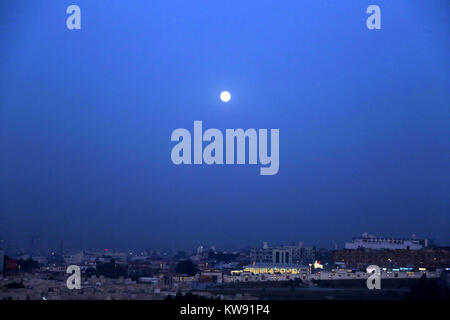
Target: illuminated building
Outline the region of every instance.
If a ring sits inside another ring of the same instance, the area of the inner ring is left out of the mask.
[[[315,252],[314,247],[304,247],[302,242],[297,245],[291,245],[283,246],[269,247],[267,243],[264,243],[263,247],[255,247],[251,248],[250,254],[250,258],[253,263],[261,263],[284,264],[301,264],[310,261],[314,260]]]
[[[323,263],[322,265],[320,261],[315,261],[313,265],[314,269],[322,269],[324,268]]]
[[[428,240],[423,240],[415,239],[415,235],[410,239],[404,239],[394,238],[378,237],[365,233],[360,237],[354,237],[351,242],[345,242],[345,249],[354,249],[363,248],[377,250],[417,250],[423,249],[423,248],[428,246]]]
[[[292,274],[309,273],[309,269],[308,267],[296,264],[281,264],[261,263],[245,266],[244,266],[242,270],[231,271],[232,274],[239,274],[244,272],[248,272],[256,275],[261,274]]]
[[[383,268],[410,267],[419,268],[445,268],[450,266],[450,250],[447,248],[430,249],[416,250],[373,250],[369,249],[347,250],[349,249],[333,251],[332,259],[335,264],[340,263],[344,264],[346,268],[350,268],[363,270],[370,265],[376,265]]]

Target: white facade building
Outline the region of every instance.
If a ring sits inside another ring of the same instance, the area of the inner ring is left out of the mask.
[[[266,263],[283,264],[290,263],[299,264],[304,262],[304,256],[308,249],[313,247],[303,247],[303,243],[299,243],[298,245],[291,245],[271,247],[265,241],[262,247],[252,247],[250,253],[250,258],[252,263]]]
[[[361,248],[377,250],[385,250],[383,249],[394,250],[402,249],[407,250],[420,250],[424,248],[427,244],[427,240],[419,240],[414,238],[408,239],[387,238],[383,237],[378,237],[364,233],[361,237],[357,237],[353,238],[351,242],[345,242],[345,249],[356,249]]]
[[[80,252],[76,254],[65,254],[63,257],[65,263],[69,265],[79,265],[82,263],[83,257],[83,252]]]

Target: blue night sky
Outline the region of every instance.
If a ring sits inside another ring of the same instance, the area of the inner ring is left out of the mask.
[[[381,236],[409,237],[413,233],[445,245],[450,242],[450,0],[409,1],[357,0],[260,0],[256,1],[80,0],[8,0],[0,3],[0,238],[8,241],[40,234],[42,243],[57,244],[61,238],[73,247],[96,247],[189,248],[195,246],[240,247],[268,242],[273,244],[303,241],[308,245],[332,247],[366,231]],[[280,172],[275,176],[260,176],[259,165],[175,166],[171,161],[171,132],[179,127],[193,131],[193,120],[202,120],[204,128],[280,129]],[[81,6],[82,30],[66,29],[66,8],[73,3]],[[381,7],[381,30],[366,29],[366,8],[373,3]],[[227,105],[218,100],[221,90],[231,91],[232,99]]]

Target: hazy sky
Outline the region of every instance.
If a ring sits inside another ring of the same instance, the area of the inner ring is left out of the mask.
[[[0,2],[0,237],[11,241],[35,234],[56,245],[60,239],[73,246],[102,247],[186,248],[199,245],[236,246],[300,241],[330,248],[366,231],[376,235],[408,237],[413,233],[448,245],[450,237],[450,2],[446,0],[380,0],[204,1],[26,0]],[[171,162],[171,132],[178,127],[193,130],[193,120],[202,120],[204,128],[278,128],[280,132],[280,170],[276,176],[259,176],[259,165],[177,166]],[[69,31],[66,27],[66,9],[71,3],[81,6],[82,30]],[[366,8],[373,3],[381,6],[381,30],[366,29]],[[221,90],[231,91],[232,99],[227,105],[218,100]]]

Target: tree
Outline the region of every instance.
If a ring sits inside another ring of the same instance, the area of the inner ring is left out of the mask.
[[[195,264],[190,260],[183,260],[179,262],[178,262],[176,266],[176,272],[180,274],[185,274],[189,276],[194,276],[198,271],[198,270]]]
[[[16,282],[11,282],[13,283],[8,283],[5,287],[8,289],[16,289],[25,288],[25,287],[22,283]]]
[[[35,261],[30,258],[26,260],[19,259],[17,263],[18,265],[18,267],[21,271],[30,272],[34,269],[39,267],[39,266],[38,262]]]
[[[239,255],[239,254],[228,253],[216,252],[210,250],[208,254],[208,258],[220,262],[228,263],[236,260]]]
[[[127,270],[123,267],[117,264],[116,264],[114,259],[111,259],[111,261],[107,263],[97,264],[97,274],[98,276],[102,276],[102,275],[107,278],[120,278],[118,277],[123,276],[125,277],[127,273]]]
[[[97,274],[97,270],[94,268],[91,267],[87,268],[85,272],[85,276],[88,278],[92,276],[96,276]]]
[[[205,298],[197,295],[195,295],[190,292],[189,292],[184,295],[182,293],[178,292],[177,293],[175,297],[174,297],[170,295],[167,296],[165,300],[168,301],[174,301],[172,300],[178,301],[182,301],[186,300],[191,301],[202,300],[206,300]]]
[[[427,279],[425,273],[420,280],[414,285],[410,287],[410,292],[406,295],[406,299],[411,300],[444,300],[449,298],[449,291],[447,287],[440,287],[438,281],[435,279]]]

